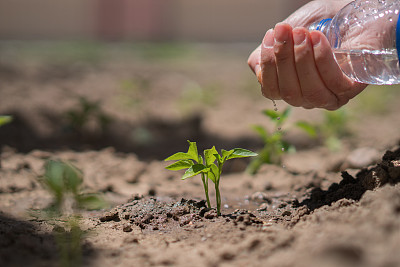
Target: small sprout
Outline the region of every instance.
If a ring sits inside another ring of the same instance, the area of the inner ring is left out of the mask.
[[[332,151],[336,151],[340,150],[342,143],[340,139],[343,137],[351,135],[348,125],[349,119],[349,115],[344,108],[334,111],[324,111],[324,117],[323,122],[319,124],[313,124],[303,121],[299,121],[296,125],[301,129],[307,133],[311,138],[319,138],[324,145]]]
[[[45,219],[54,226],[54,232],[60,253],[61,266],[77,266],[81,265],[82,251],[82,243],[85,233],[80,226],[80,211],[84,209],[89,210],[100,209],[105,207],[105,202],[98,194],[88,194],[82,192],[83,174],[79,169],[70,163],[56,160],[49,160],[45,165],[45,174],[39,179],[53,197],[53,202],[49,208],[43,210],[45,213]]]
[[[211,180],[215,186],[217,209],[217,214],[220,215],[221,211],[221,197],[219,188],[219,184],[223,166],[227,160],[238,158],[257,156],[257,154],[248,150],[240,148],[236,148],[228,151],[222,149],[219,154],[214,145],[211,149],[207,149],[203,151],[203,157],[198,152],[197,143],[188,141],[189,145],[188,152],[179,152],[165,159],[165,161],[176,160],[176,162],[166,167],[166,169],[177,171],[178,170],[186,169],[186,170],[181,179],[183,180],[200,174],[202,179],[208,207],[211,208],[208,191],[208,181]]]
[[[66,116],[68,127],[79,134],[83,134],[85,130],[91,122],[94,122],[103,132],[112,121],[108,115],[104,113],[101,107],[100,102],[91,101],[84,97],[79,97],[79,104],[77,108],[67,111]]]
[[[259,152],[259,156],[252,160],[247,168],[247,170],[250,174],[254,174],[258,172],[259,168],[264,164],[281,164],[282,156],[284,153],[288,153],[294,150],[294,147],[287,142],[283,139],[286,132],[282,126],[287,120],[290,114],[290,109],[288,106],[283,112],[279,112],[276,110],[263,110],[263,114],[267,116],[274,125],[276,130],[272,132],[268,132],[263,126],[259,125],[253,126],[253,130],[259,135],[262,140],[264,144],[263,148]]]
[[[12,120],[12,116],[2,115],[0,117],[0,127],[6,124],[11,122]]]

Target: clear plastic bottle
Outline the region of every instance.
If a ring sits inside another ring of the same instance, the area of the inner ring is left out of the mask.
[[[400,45],[400,23],[399,19],[400,5],[400,0],[357,0],[350,3],[343,8],[331,19],[325,19],[310,26],[309,30],[319,30],[323,32],[329,41],[333,50],[336,60],[343,72],[349,77],[359,82],[369,84],[400,84],[400,69],[399,65]]]

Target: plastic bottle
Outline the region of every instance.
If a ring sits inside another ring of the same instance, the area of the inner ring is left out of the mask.
[[[336,60],[343,72],[349,77],[359,82],[369,84],[400,84],[400,69],[399,65],[400,45],[400,23],[399,18],[400,4],[400,0],[357,0],[350,3],[343,8],[331,19],[325,19],[310,25],[309,30],[321,30],[330,42]]]

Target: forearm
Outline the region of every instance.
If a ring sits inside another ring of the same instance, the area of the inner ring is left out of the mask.
[[[352,1],[353,0],[315,0],[308,3],[299,9],[283,21],[289,24],[293,27],[307,27],[314,22],[320,20],[333,17],[339,10]],[[310,12],[311,9],[314,12]]]

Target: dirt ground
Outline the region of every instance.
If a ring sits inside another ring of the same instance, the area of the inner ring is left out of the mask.
[[[33,215],[32,211],[46,208],[53,200],[37,179],[44,173],[44,165],[49,158],[69,161],[84,172],[84,192],[100,193],[109,205],[101,211],[82,211],[81,229],[87,231],[82,244],[82,266],[376,266],[389,267],[400,266],[400,147],[399,87],[370,87],[345,107],[350,135],[340,138],[341,148],[333,151],[294,127],[295,122],[302,120],[323,125],[324,111],[293,108],[287,124],[283,125],[286,140],[296,148],[296,152],[284,155],[282,164],[262,166],[256,176],[245,173],[248,160],[236,159],[227,165],[221,179],[222,217],[205,206],[202,184],[199,176],[181,182],[182,172],[167,171],[163,159],[176,152],[187,150],[187,140],[195,141],[202,150],[215,145],[218,149],[240,147],[256,151],[262,148],[262,141],[250,127],[259,123],[271,132],[278,131],[261,110],[274,108],[272,102],[262,97],[258,85],[246,64],[247,57],[254,45],[196,45],[162,44],[155,45],[47,43],[2,43],[0,47],[0,115],[12,115],[14,121],[0,128],[1,163],[0,178],[0,266],[58,266],[63,264],[55,235],[57,228],[47,220]],[[95,104],[87,122],[81,123],[72,114],[78,115],[85,103]],[[284,110],[286,105],[278,100],[278,111]],[[209,193],[214,207],[214,190]]]

